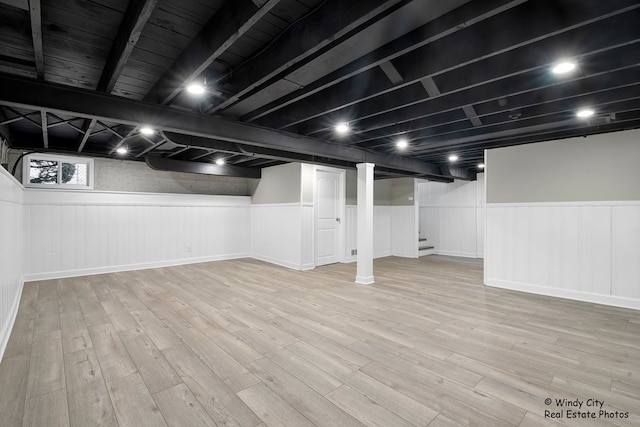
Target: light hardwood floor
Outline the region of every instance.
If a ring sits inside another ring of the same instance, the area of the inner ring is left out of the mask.
[[[25,284],[17,319],[0,368],[0,425],[5,426],[263,426],[516,426],[557,425],[544,417],[545,409],[557,411],[556,399],[585,399],[582,411],[597,411],[601,408],[586,407],[588,398],[604,401],[603,411],[629,412],[629,419],[558,419],[558,426],[640,425],[640,312],[483,287],[481,264],[432,256],[418,259],[384,258],[375,261],[376,285],[354,285],[355,264],[336,264],[301,273],[253,260],[235,260],[29,283]]]

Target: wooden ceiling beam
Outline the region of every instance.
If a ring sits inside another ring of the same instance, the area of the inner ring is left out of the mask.
[[[150,125],[156,129],[194,137],[194,142],[181,144],[211,148],[208,143],[214,139],[287,152],[313,158],[332,159],[336,161],[356,163],[371,162],[387,168],[425,174],[441,175],[438,167],[406,157],[380,154],[354,147],[286,133],[233,121],[177,110],[172,108],[72,87],[4,74],[0,74],[0,105],[29,110],[36,110],[124,124],[136,128],[142,124]]]
[[[81,153],[83,149],[92,133],[93,129],[98,121],[96,118],[90,120],[88,124],[84,130],[85,131],[83,135],[77,151]]]
[[[97,86],[97,90],[101,92],[111,93],[117,82],[146,24],[157,4],[159,0],[130,0],[122,20]]]
[[[156,83],[146,96],[145,100],[162,104],[168,104],[184,89],[186,85],[198,77],[221,55],[282,0],[275,0],[263,1],[261,6],[250,0],[230,0],[225,2],[173,64]]]
[[[31,31],[37,78],[43,80],[44,78],[44,57],[42,33],[41,8],[41,4],[40,0],[29,0],[29,10],[31,27]]]

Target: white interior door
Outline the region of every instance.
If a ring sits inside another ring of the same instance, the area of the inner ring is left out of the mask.
[[[315,197],[315,265],[319,266],[339,262],[340,260],[340,244],[344,205],[343,183],[342,177],[343,171],[338,171],[334,172],[329,170],[317,169],[316,174]]]

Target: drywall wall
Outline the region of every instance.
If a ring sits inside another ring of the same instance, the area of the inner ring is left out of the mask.
[[[0,245],[0,358],[1,358],[9,338],[17,310],[22,289],[24,264],[24,246],[26,231],[24,219],[23,191],[21,186],[4,168],[0,168],[0,236],[2,237]]]
[[[302,168],[300,163],[289,163],[262,169],[262,176],[252,196],[252,204],[301,203]]]
[[[487,203],[567,202],[574,201],[617,201],[640,200],[640,170],[637,166],[640,155],[640,129],[575,138],[488,150],[486,160],[488,174],[487,189]]]

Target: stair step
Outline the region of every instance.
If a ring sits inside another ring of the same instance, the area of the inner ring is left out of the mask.
[[[425,238],[419,238],[419,242],[423,242],[428,240]]]
[[[434,249],[434,246],[421,246],[420,245],[419,250],[427,250]]]

